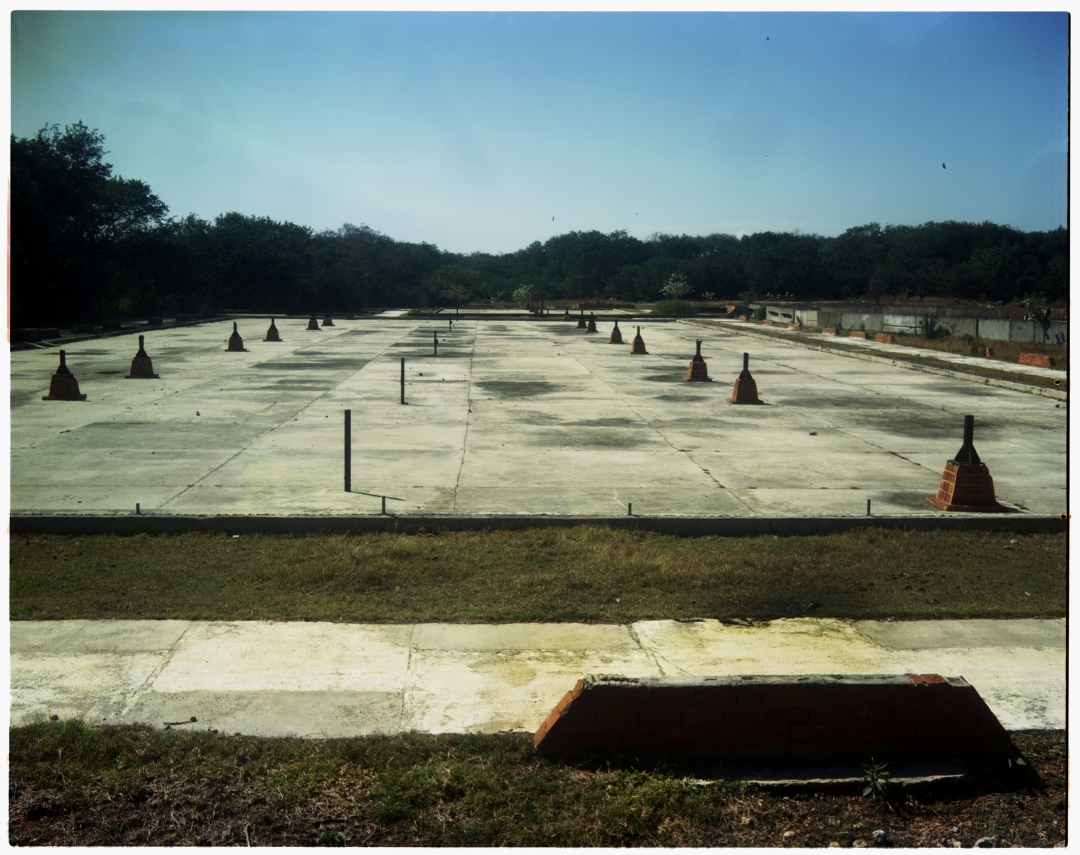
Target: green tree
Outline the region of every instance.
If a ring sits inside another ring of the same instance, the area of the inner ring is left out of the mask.
[[[124,261],[115,256],[119,240],[162,223],[168,209],[143,182],[112,176],[112,165],[104,161],[103,135],[79,122],[60,130],[59,125],[46,125],[30,138],[11,137],[11,202],[12,324],[27,325],[52,321],[61,324],[92,316],[106,286],[108,271]]]

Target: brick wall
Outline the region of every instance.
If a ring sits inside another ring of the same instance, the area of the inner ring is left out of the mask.
[[[963,679],[913,675],[851,675],[707,677],[695,679],[588,676],[566,694],[533,737],[538,748],[548,754],[571,754],[597,750],[624,750],[654,752],[691,752],[696,755],[737,758],[772,757],[894,757],[977,751],[1006,742],[1005,731],[975,689]]]

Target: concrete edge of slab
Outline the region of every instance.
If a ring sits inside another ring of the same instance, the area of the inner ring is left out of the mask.
[[[442,516],[438,515],[381,516],[317,515],[190,515],[122,512],[113,514],[69,514],[41,511],[12,511],[9,518],[9,534],[94,534],[179,533],[191,531],[224,531],[230,533],[341,533],[374,531],[409,532],[448,530],[520,530],[529,528],[591,526],[625,530],[643,530],[682,536],[717,535],[721,536],[827,534],[868,527],[925,531],[999,531],[1021,533],[1052,533],[1068,531],[1068,520],[1062,516],[1014,514],[977,515],[879,516],[758,518],[731,517],[665,517],[517,515]]]
[[[1018,391],[1062,401],[1068,401],[1067,391],[977,375],[959,371],[918,364],[899,358],[894,358],[871,353],[834,348],[799,340],[788,340],[779,335],[758,332],[752,329],[730,325],[718,326],[708,323],[707,328],[720,329],[765,340],[778,342],[805,349],[820,351],[913,370],[1011,390]],[[690,324],[702,325],[698,320],[687,320]]]

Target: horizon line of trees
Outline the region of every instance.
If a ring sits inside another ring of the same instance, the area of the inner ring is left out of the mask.
[[[428,306],[506,300],[525,287],[535,300],[559,301],[585,297],[634,302],[656,301],[673,275],[684,277],[690,299],[731,299],[738,295],[797,300],[871,299],[923,296],[1010,302],[1034,295],[1048,304],[1069,298],[1069,231],[1026,232],[996,223],[928,222],[918,226],[868,224],[850,228],[838,237],[768,231],[738,238],[724,233],[702,236],[655,234],[643,241],[625,232],[569,232],[506,254],[448,252],[432,244],[397,241],[362,224],[317,232],[308,227],[235,212],[223,213],[210,222],[194,215],[175,219],[146,183],[113,175],[102,135],[79,122],[69,126],[47,125],[30,138],[11,138],[11,324],[14,328],[230,309],[286,313],[362,310],[366,308]]]

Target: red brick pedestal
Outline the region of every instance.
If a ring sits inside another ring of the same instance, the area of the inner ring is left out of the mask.
[[[243,342],[237,331],[237,324],[234,320],[234,329],[228,341],[227,351],[232,352],[246,352],[247,349],[243,346]]]
[[[266,337],[264,340],[268,342],[279,342],[281,341],[278,330],[276,327],[274,318],[272,318],[271,324],[267,332]]]
[[[616,319],[616,321],[609,338],[609,343],[614,344],[624,344],[623,339]]]
[[[981,463],[960,463],[951,459],[946,464],[936,496],[928,496],[927,501],[939,509],[953,511],[1000,512],[1006,509],[996,502],[995,492],[992,478],[985,464]]]
[[[59,351],[60,363],[58,369],[51,377],[49,395],[43,396],[42,400],[85,400],[87,396],[79,391],[78,382],[66,365],[66,353],[63,349]]]
[[[701,340],[697,340],[696,345],[696,353],[689,364],[688,372],[684,380],[688,382],[711,382],[711,378],[707,376],[707,366],[701,355]]]
[[[637,333],[632,343],[631,354],[647,354],[644,342],[640,333],[640,327],[637,327]]]
[[[144,348],[144,335],[138,335],[139,347],[136,355],[133,359],[131,366],[130,373],[125,375],[125,379],[154,379],[160,376],[153,372],[152,363]]]

